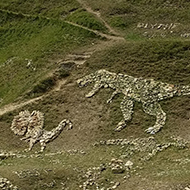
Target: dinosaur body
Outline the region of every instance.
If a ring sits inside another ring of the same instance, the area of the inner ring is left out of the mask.
[[[42,113],[38,111],[33,111],[30,115],[30,112],[28,111],[23,111],[18,114],[20,115],[15,116],[12,122],[11,129],[15,134],[19,135],[24,136],[24,137],[20,139],[29,142],[29,151],[32,149],[35,143],[39,142],[41,146],[41,150],[42,152],[45,148],[47,143],[51,142],[52,141],[59,136],[61,132],[65,129],[69,130],[72,129],[72,122],[66,119],[62,120],[56,128],[54,128],[50,131],[44,130],[43,127],[44,121],[44,117]]]
[[[162,109],[159,103],[159,101],[170,98],[174,96],[186,95],[190,94],[190,86],[183,86],[181,87],[174,85],[161,82],[150,79],[136,78],[128,75],[120,74],[113,73],[105,70],[99,70],[78,80],[77,82],[81,87],[93,82],[95,83],[93,89],[85,97],[91,97],[98,92],[100,88],[110,88],[114,90],[114,91],[110,98],[108,99],[107,103],[110,103],[116,94],[121,93],[125,96],[124,97],[121,103],[120,107],[123,114],[124,119],[119,122],[115,130],[119,131],[126,127],[127,121],[131,120],[132,117],[134,101],[140,102],[142,103],[143,111],[148,114],[156,117],[156,121],[154,126],[147,129],[146,128],[146,132],[154,134],[160,130],[164,126],[166,118],[166,113]]]

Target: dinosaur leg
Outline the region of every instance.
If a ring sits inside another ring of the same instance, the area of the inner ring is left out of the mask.
[[[120,131],[126,127],[126,122],[131,120],[133,112],[133,109],[134,105],[133,100],[132,100],[128,97],[126,95],[121,103],[120,108],[122,112],[124,119],[120,121],[115,129],[115,131]]]
[[[41,140],[40,142],[41,148],[40,152],[43,152],[46,147],[46,144],[44,140]]]
[[[120,92],[116,90],[116,91],[113,92],[111,96],[107,101],[107,103],[111,103],[113,98],[115,97],[115,94],[116,96],[119,92],[120,94]]]
[[[30,138],[29,147],[28,151],[32,150],[33,147],[37,140],[33,138]]]
[[[150,127],[144,131],[148,132],[146,133],[154,134],[160,130],[164,125],[166,120],[166,114],[162,109],[160,105],[161,104],[154,102],[156,103],[145,103],[143,104],[143,108],[144,112],[150,115],[156,116],[156,121],[154,126],[152,127]]]
[[[94,94],[98,92],[100,88],[102,88],[103,85],[99,82],[96,82],[93,88],[86,96],[88,98],[92,97]]]

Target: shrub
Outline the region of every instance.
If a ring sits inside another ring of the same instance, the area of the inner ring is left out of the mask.
[[[48,78],[47,78],[43,80],[35,86],[34,87],[32,91],[32,93],[44,93],[51,89],[55,84],[56,82],[54,78],[55,77],[50,77]]]

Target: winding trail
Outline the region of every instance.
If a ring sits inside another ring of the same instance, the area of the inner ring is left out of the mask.
[[[100,13],[98,12],[93,11],[91,7],[90,7],[82,0],[77,0],[82,6],[82,7],[88,11],[90,13],[94,14],[99,20],[103,22],[105,26],[109,31],[111,33],[115,35],[118,35],[119,37],[119,35],[106,21],[102,18]]]
[[[82,0],[77,0],[82,6],[85,9],[90,13],[96,16],[100,21],[104,23],[105,26],[108,30],[110,34],[106,34],[96,30],[91,29],[87,27],[79,25],[75,23],[69,21],[63,20],[66,23],[89,31],[94,33],[99,36],[106,38],[109,41],[102,41],[95,45],[91,45],[93,46],[89,48],[91,52],[91,54],[95,52],[110,46],[116,43],[120,42],[125,41],[125,38],[120,35],[104,20],[101,16],[99,12],[97,12],[93,11],[91,7],[90,7]],[[25,106],[42,100],[46,97],[50,95],[51,95],[52,92],[59,91],[61,90],[63,85],[68,81],[66,80],[59,80],[52,90],[41,96],[28,100],[21,102],[20,101],[18,102],[8,104],[0,108],[0,116],[1,116],[7,113],[21,108]],[[85,54],[84,58],[81,63],[83,64],[90,56],[85,57],[86,56]],[[25,14],[20,13],[24,16],[27,17],[34,17],[33,15]],[[6,10],[0,10],[6,12],[10,12],[17,15],[18,13]],[[42,17],[49,20],[50,18],[46,17]],[[72,61],[74,62],[77,61],[73,59]]]
[[[96,30],[90,29],[84,26],[82,26],[78,24],[68,21],[64,21],[67,23],[71,25],[76,26],[89,31],[95,33],[95,34],[100,36],[103,37],[104,37],[110,40],[124,40],[122,41],[126,40],[122,37],[120,36],[115,36],[103,33]]]
[[[13,103],[3,106],[0,110],[0,116],[1,116],[7,113],[23,107],[29,104],[36,102],[40,100],[43,100],[41,99],[45,96],[42,96],[28,100],[24,102]]]

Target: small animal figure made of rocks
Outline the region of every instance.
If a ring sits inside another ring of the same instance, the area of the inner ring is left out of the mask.
[[[58,137],[63,130],[64,129],[68,130],[72,129],[72,122],[66,119],[62,120],[56,128],[54,128],[50,131],[45,130],[43,129],[44,123],[44,114],[38,111],[33,111],[31,114],[29,111],[25,110],[20,112],[19,115],[15,116],[12,122],[11,129],[16,135],[19,135],[24,137],[20,139],[29,142],[29,151],[32,149],[35,143],[39,142],[41,146],[41,150],[42,152],[45,148],[47,143],[54,140],[54,139]]]

